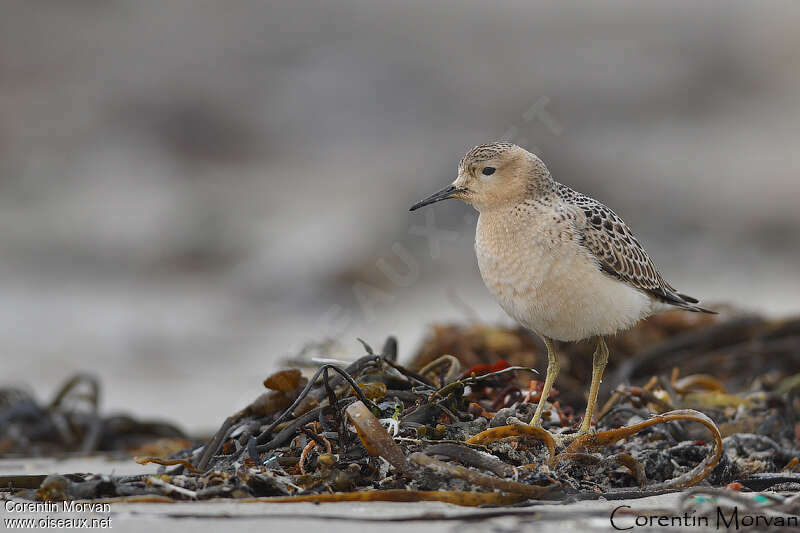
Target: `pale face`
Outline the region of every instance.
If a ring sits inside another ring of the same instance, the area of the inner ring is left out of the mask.
[[[529,177],[526,153],[521,148],[508,150],[491,159],[467,159],[460,165],[458,178],[454,181],[453,185],[457,190],[453,197],[458,198],[472,205],[479,211],[518,203],[523,200],[525,196]]]
[[[536,156],[517,146],[509,143],[495,143],[477,147],[470,151],[461,162],[457,179],[448,187],[430,196],[412,207],[412,211],[427,205],[451,198],[456,198],[474,206],[478,211],[482,211],[516,205],[541,188],[537,186],[539,182],[550,181],[549,173],[544,165]]]

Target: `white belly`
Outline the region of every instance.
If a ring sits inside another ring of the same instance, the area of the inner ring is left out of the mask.
[[[475,245],[480,271],[485,283],[505,311],[523,325],[540,334],[556,340],[575,341],[598,335],[607,335],[629,328],[654,311],[652,299],[642,292],[603,273],[580,246],[570,239],[562,240],[552,232],[536,235],[527,230],[521,235],[512,229],[499,232],[479,222]]]

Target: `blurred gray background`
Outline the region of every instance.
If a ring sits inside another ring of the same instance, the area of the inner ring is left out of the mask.
[[[557,1],[484,2],[361,1],[5,0],[0,25],[0,350],[4,384],[27,384],[43,397],[71,373],[82,370],[98,374],[106,387],[105,407],[180,421],[191,429],[209,429],[259,393],[261,380],[282,358],[296,355],[308,342],[334,340],[306,353],[345,357],[357,354],[356,336],[379,346],[388,333],[400,335],[401,357],[408,357],[433,320],[506,320],[481,283],[472,252],[474,213],[456,202],[411,215],[407,206],[452,181],[461,155],[472,146],[506,135],[540,154],[558,179],[611,205],[636,231],[668,279],[689,294],[780,315],[800,310],[800,155],[800,2],[640,2],[636,0],[574,4]]]

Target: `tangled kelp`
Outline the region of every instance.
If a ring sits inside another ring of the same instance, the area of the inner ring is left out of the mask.
[[[93,376],[81,374],[68,379],[59,389],[49,403],[41,403],[26,391],[14,388],[0,389],[0,456],[50,456],[72,453],[88,454],[94,452],[131,452],[168,455],[190,445],[183,431],[171,424],[157,421],[143,421],[124,414],[102,415],[99,410],[100,384]]]
[[[798,426],[800,379],[795,374],[800,356],[800,321],[770,322],[757,317],[735,316],[724,321],[689,322],[667,314],[615,339],[616,346],[627,346],[615,361],[617,382],[597,416],[596,433],[575,439],[572,435],[580,421],[570,402],[569,381],[548,398],[541,398],[541,383],[529,365],[539,364],[542,352],[535,340],[522,330],[477,326],[438,327],[409,366],[397,363],[397,342],[390,338],[378,354],[365,344],[366,354],[348,365],[320,364],[308,380],[298,369],[282,370],[265,379],[266,392],[228,418],[211,438],[164,459],[139,458],[164,465],[159,476],[94,476],[50,477],[29,498],[127,497],[181,500],[236,498],[240,501],[445,501],[462,505],[507,504],[529,500],[635,496],[697,485],[753,490],[797,486]],[[549,402],[544,430],[527,425],[539,400]],[[581,363],[581,346],[564,352],[566,376]],[[769,358],[780,351],[787,359],[767,365]],[[729,352],[733,363],[719,366]]]

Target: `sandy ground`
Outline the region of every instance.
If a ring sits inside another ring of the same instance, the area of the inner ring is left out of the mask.
[[[317,528],[324,525],[326,532],[352,532],[354,527],[385,532],[418,532],[527,531],[547,530],[568,532],[591,531],[607,531],[610,526],[609,516],[613,509],[626,503],[597,501],[571,505],[545,505],[514,510],[505,510],[510,516],[497,517],[499,509],[467,509],[448,504],[431,502],[408,504],[365,503],[357,504],[231,504],[121,505],[114,507],[114,530],[139,531],[145,528],[150,531],[174,531],[177,526],[189,529],[219,527],[221,519],[226,519],[226,527],[234,527],[238,531],[282,531],[291,528]],[[643,507],[670,507],[676,499],[672,496],[651,498],[635,503]]]

